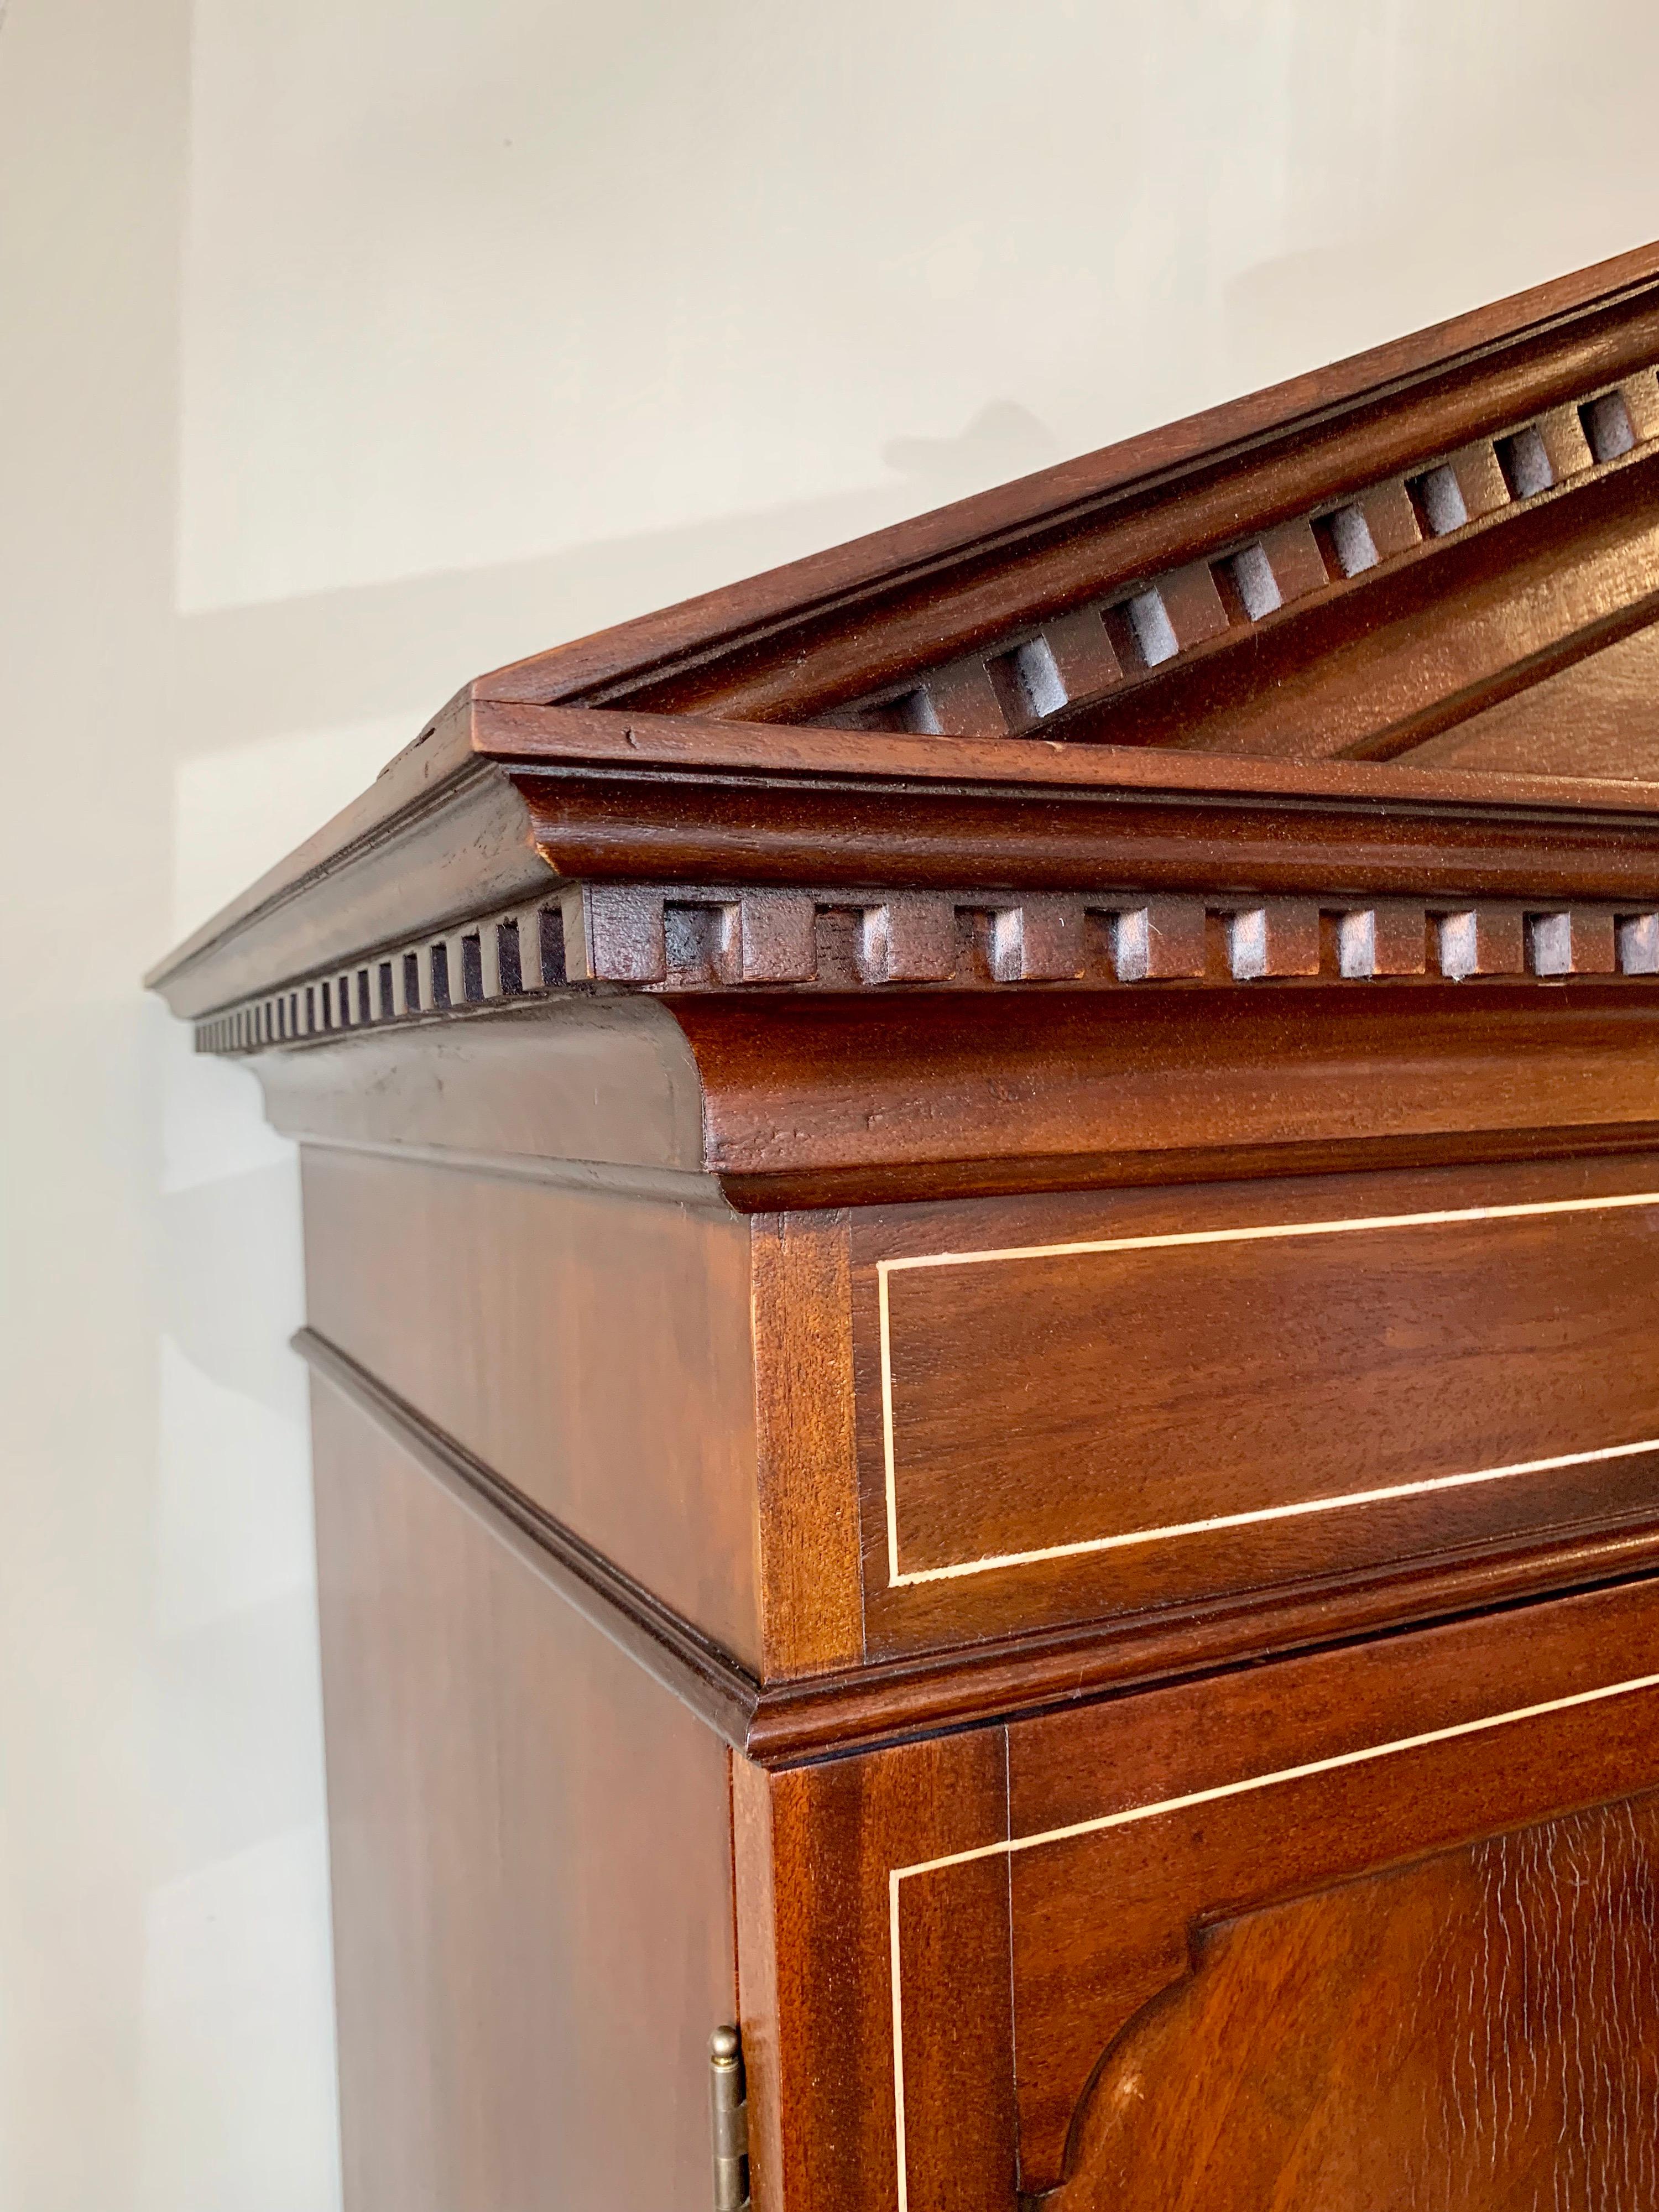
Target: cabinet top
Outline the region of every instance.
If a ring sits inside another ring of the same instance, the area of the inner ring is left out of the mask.
[[[356,802],[163,961],[149,978],[211,1049],[247,1050],[559,989],[759,994],[1468,976],[1649,975],[1659,963],[1659,246],[1653,246],[1061,467],[480,678],[463,690]]]

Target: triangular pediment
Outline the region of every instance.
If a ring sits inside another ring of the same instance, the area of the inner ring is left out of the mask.
[[[1293,760],[1398,760],[1544,773],[1650,777],[1659,767],[1659,728],[1650,710],[1659,545],[1659,254],[1650,249],[1212,412],[481,679],[475,698],[532,704],[580,704],[950,737],[1030,738]]]
[[[381,1038],[409,1113],[458,1019],[485,1053],[521,1015],[604,1030],[668,1022],[697,1064],[701,1159],[744,1204],[836,1204],[953,1191],[1275,1171],[1653,1143],[1649,1036],[1659,1028],[1659,246],[1252,398],[478,678],[459,693],[361,798],[161,964],[155,978],[210,1051],[285,1055],[292,1084],[327,1085],[334,1046]]]

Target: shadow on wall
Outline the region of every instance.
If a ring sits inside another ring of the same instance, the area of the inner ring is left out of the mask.
[[[998,399],[981,408],[956,438],[898,437],[882,449],[891,477],[855,492],[588,544],[538,560],[487,566],[179,617],[178,668],[181,750],[197,753],[400,713],[410,718],[408,736],[462,684],[485,670],[868,532],[930,507],[1036,471],[1062,458],[1052,432],[1017,402]]]
[[[975,490],[1039,471],[1062,458],[1055,438],[1030,410],[1012,400],[997,400],[980,409],[962,434],[954,439],[901,437],[885,444],[881,456],[889,467],[908,478],[942,501],[962,496],[963,486]]]
[[[1630,195],[1614,179],[1590,177],[1529,140],[1523,157],[1484,166],[1479,198],[1458,204],[1423,197],[1401,207],[1388,227],[1353,231],[1337,242],[1261,259],[1228,283],[1222,292],[1223,338],[1232,382],[1239,392],[1257,389],[1366,347],[1462,313],[1477,303],[1470,287],[1471,232],[1482,238],[1480,298],[1492,301],[1540,282],[1540,270],[1566,273],[1585,260],[1585,235],[1616,240],[1629,232]],[[1508,205],[1528,210],[1526,222],[1494,230],[1487,212]],[[1325,331],[1343,333],[1342,343],[1320,342]]]

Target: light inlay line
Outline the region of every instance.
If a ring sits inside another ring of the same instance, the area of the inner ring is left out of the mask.
[[[1006,1567],[1086,1554],[1370,1504],[1659,1450],[1659,1437],[1621,1444],[1288,1504],[1176,1524],[1163,1525],[1034,1550],[987,1556],[970,1561],[907,1572],[896,1578],[899,1587],[958,1578]]]
[[[899,2212],[908,2212],[900,1924],[900,1884],[908,1879],[997,1856],[1011,1856],[1047,1844],[1115,1829],[1366,1763],[1659,1687],[1659,1673],[1635,1678],[1288,1767],[1136,1806],[1021,1837],[1009,1838],[890,1870],[890,1978],[891,1989],[896,2141]]]
[[[1624,1457],[1659,1448],[1659,1439],[1646,1440],[1360,1492],[1259,1509],[1246,1513],[1148,1528],[908,1571],[902,1569],[899,1554],[891,1350],[890,1277],[915,1270],[1076,1255],[1254,1242],[1608,1211],[1659,1204],[1659,1192],[1647,1191],[1607,1196],[1298,1223],[1286,1223],[886,1259],[876,1262],[889,1586],[896,1588],[957,1578],[1059,1559],[1368,1504],[1528,1474]]]

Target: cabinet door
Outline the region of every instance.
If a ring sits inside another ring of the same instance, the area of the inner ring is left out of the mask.
[[[1168,1688],[771,1784],[761,1818],[772,1854],[775,1990],[791,1993],[763,2020],[760,2107],[780,2116],[779,2142],[820,2146],[816,2159],[756,2148],[760,2205],[817,2212],[854,2181],[862,2202],[914,2212],[975,2211],[1053,2192],[1056,2207],[1133,2212],[1652,2212],[1659,2189],[1659,1591],[1638,1584]],[[768,2011],[748,1954],[744,2008]]]

